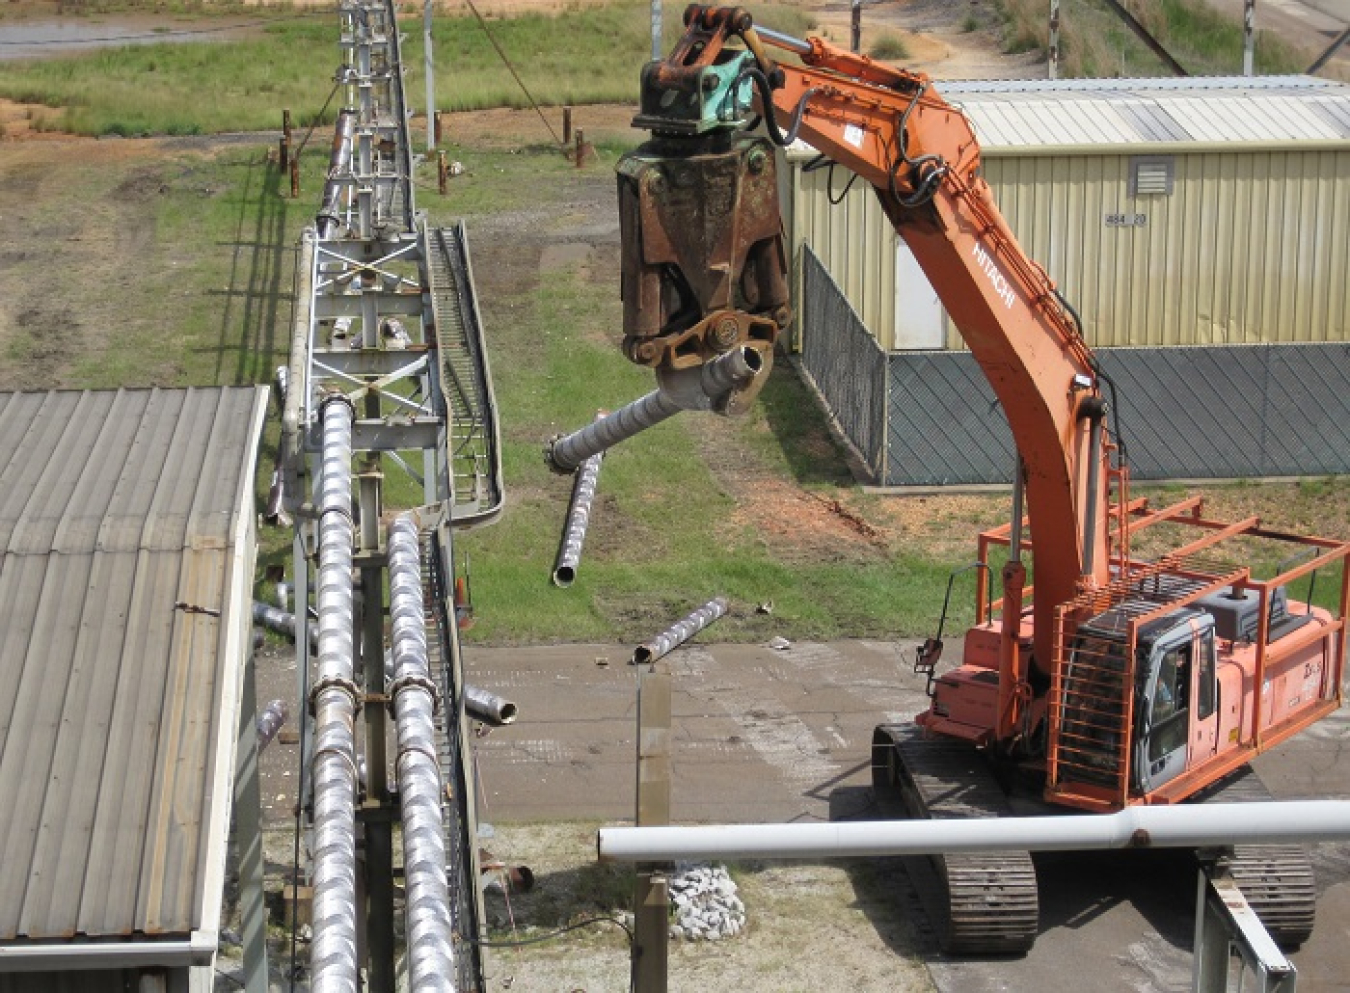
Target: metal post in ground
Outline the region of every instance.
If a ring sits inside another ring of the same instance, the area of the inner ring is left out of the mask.
[[[1254,48],[1256,0],[1245,0],[1244,7],[1244,20],[1243,75],[1249,77],[1254,74]]]
[[[670,760],[671,686],[670,677],[663,667],[655,665],[639,680],[638,697],[637,809],[636,821],[639,826],[667,825],[670,817]],[[635,937],[632,968],[633,987],[636,993],[666,993],[668,965],[668,882],[666,865],[662,863],[644,863],[637,866],[634,899],[634,921]]]
[[[438,153],[438,190],[441,196],[447,194],[448,176],[448,171],[446,154],[443,150]]]
[[[861,0],[852,0],[851,9],[851,35],[850,50],[854,53],[860,53],[861,29]]]
[[[1048,59],[1048,78],[1052,80],[1059,78],[1060,48],[1060,0],[1050,0]]]
[[[565,105],[562,109],[562,141],[564,145],[570,144],[572,140],[572,107]]]

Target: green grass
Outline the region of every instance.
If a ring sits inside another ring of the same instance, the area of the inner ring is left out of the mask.
[[[1242,69],[1243,33],[1240,19],[1228,17],[1199,0],[1143,0],[1130,8],[1133,14],[1191,75],[1241,74]],[[1062,77],[1145,77],[1171,74],[1169,69],[1099,0],[1063,0],[1061,14]],[[1045,5],[1037,0],[998,0],[1004,20],[1004,49],[1010,53],[1043,50],[1047,42]],[[1258,74],[1301,73],[1318,53],[1301,52],[1271,33],[1257,30],[1254,66]]]
[[[896,61],[908,58],[910,54],[908,47],[900,36],[890,33],[882,33],[873,43],[868,54],[873,58],[884,61]]]
[[[336,12],[299,15],[287,10],[239,40],[130,45],[52,59],[0,63],[0,97],[54,109],[43,117],[42,127],[93,135],[184,135],[278,128],[283,109],[290,109],[301,128],[319,118],[340,61]],[[467,15],[439,15],[433,33],[438,108],[447,111],[529,106],[529,100],[511,74],[513,68],[537,103],[550,106],[607,102],[636,103],[640,70],[650,53],[649,5],[631,0],[618,0],[614,4],[568,11],[556,16],[536,14],[487,21],[489,31],[512,65],[507,68],[479,21]],[[419,18],[405,18],[404,62],[409,68],[407,91],[410,102],[419,110],[424,100],[423,41]],[[768,23],[799,34],[810,22],[792,8],[759,8]],[[671,11],[666,37],[671,43],[677,37],[678,11]],[[344,95],[340,91],[321,118],[331,123]]]

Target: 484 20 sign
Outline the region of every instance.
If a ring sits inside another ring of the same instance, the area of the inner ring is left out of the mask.
[[[1106,213],[1105,218],[1105,227],[1145,227],[1147,222],[1147,215],[1143,213]]]

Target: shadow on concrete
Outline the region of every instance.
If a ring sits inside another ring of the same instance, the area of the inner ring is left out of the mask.
[[[936,935],[924,910],[919,894],[905,865],[906,859],[898,857],[871,857],[845,860],[844,865],[855,894],[854,907],[865,914],[882,940],[899,956],[929,958],[938,952]],[[879,820],[886,819],[887,809],[881,804],[870,786],[841,786],[831,791],[829,797],[829,818],[831,822]]]
[[[1162,938],[1164,943],[1188,954],[1191,946],[1197,868],[1193,854],[1185,850],[1038,853],[1033,856],[1040,896],[1040,941],[1052,940],[1055,933],[1083,929],[1120,904],[1128,902]],[[881,937],[899,954],[958,961],[958,957],[943,956],[934,929],[915,883],[924,876],[918,859],[895,857],[850,860],[848,870],[859,908],[866,913]],[[878,800],[871,787],[851,786],[837,788],[830,793],[830,821],[883,820],[902,816],[897,804]],[[973,961],[997,961],[999,957],[987,956]]]

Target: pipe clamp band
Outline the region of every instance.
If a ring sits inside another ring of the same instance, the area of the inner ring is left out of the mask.
[[[354,714],[359,713],[362,707],[361,695],[358,686],[353,680],[339,676],[328,676],[317,681],[310,693],[309,708],[311,716],[316,716],[317,704],[320,695],[328,690],[333,689],[341,690],[351,699]]]
[[[430,761],[437,772],[440,780],[440,759],[430,747],[419,744],[409,744],[400,746],[395,762],[397,768],[405,758],[409,758],[418,753]],[[438,793],[442,792],[438,782]],[[404,776],[400,775],[400,781]]]
[[[400,692],[411,687],[419,687],[426,690],[431,695],[433,706],[433,714],[441,709],[441,694],[438,686],[430,677],[415,673],[396,678],[390,683],[387,693],[389,699],[387,706],[392,715],[395,711],[396,702]]]

